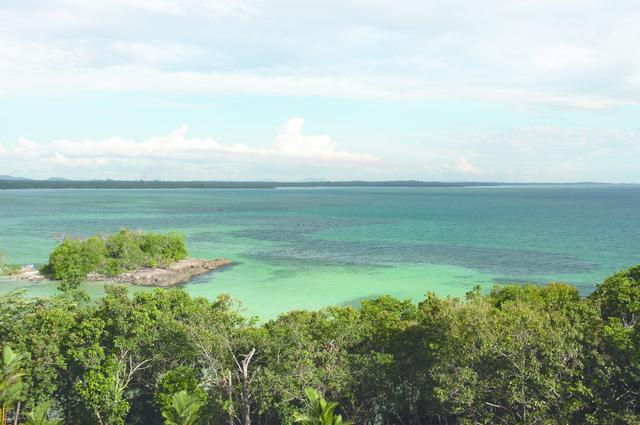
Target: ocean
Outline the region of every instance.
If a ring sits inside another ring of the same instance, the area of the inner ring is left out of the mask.
[[[640,262],[640,185],[547,185],[470,188],[293,188],[268,190],[236,189],[74,190],[0,190],[0,247],[12,263],[43,264],[57,241],[66,235],[77,237],[113,232],[123,228],[163,231],[175,230],[186,234],[191,256],[203,258],[229,257],[235,265],[196,279],[182,287],[191,294],[211,298],[227,293],[237,300],[245,314],[267,319],[292,309],[316,309],[329,305],[357,305],[361,300],[386,294],[419,302],[428,291],[443,296],[461,296],[478,284],[488,291],[494,284],[560,281],[575,284],[583,295],[590,293],[605,276]],[[43,296],[55,293],[56,283],[29,283],[0,278],[0,293],[24,288],[30,296]],[[84,285],[94,297],[104,292],[102,284],[88,283]]]

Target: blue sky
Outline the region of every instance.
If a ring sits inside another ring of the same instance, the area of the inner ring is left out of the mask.
[[[2,0],[0,10],[0,173],[30,177],[257,180],[368,179],[640,182],[640,24],[640,4],[636,1],[575,0],[441,1],[326,0],[321,2],[278,0]]]

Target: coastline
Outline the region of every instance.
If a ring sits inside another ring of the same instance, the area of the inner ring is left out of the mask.
[[[159,267],[153,268],[145,267],[126,272],[116,276],[112,276],[96,273],[91,273],[86,276],[86,281],[91,282],[124,283],[139,286],[172,287],[180,284],[187,283],[194,278],[233,264],[231,260],[219,258],[220,259],[195,259],[190,258],[178,261],[166,267]],[[35,268],[31,265],[27,265],[17,272],[7,276],[14,279],[31,282],[45,281],[47,277],[43,275]]]

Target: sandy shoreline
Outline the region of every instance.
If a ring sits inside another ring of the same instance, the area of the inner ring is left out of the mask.
[[[149,286],[168,287],[188,282],[195,277],[203,275],[218,269],[232,264],[232,261],[225,259],[214,259],[210,260],[202,259],[185,259],[172,264],[165,268],[143,268],[123,273],[117,276],[109,276],[97,273],[92,273],[88,274],[86,280],[94,282],[97,281],[107,282],[124,283],[142,286]],[[33,282],[47,279],[37,269],[32,266],[25,266],[19,271],[9,276],[12,278]]]

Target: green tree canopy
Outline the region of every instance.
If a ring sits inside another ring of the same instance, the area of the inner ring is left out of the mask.
[[[233,425],[328,424],[345,423],[342,416],[359,424],[537,424],[640,424],[640,327],[638,323],[638,266],[606,278],[589,297],[582,297],[576,288],[565,284],[497,286],[490,291],[472,290],[464,298],[440,297],[429,293],[419,304],[386,296],[363,301],[359,307],[336,306],[314,311],[291,311],[265,323],[243,317],[228,295],[212,300],[190,296],[179,288],[130,293],[124,285],[108,285],[103,297],[90,303],[66,294],[49,298],[26,298],[23,292],[0,295],[0,343],[3,349],[0,391],[4,419],[13,421],[21,404],[20,422],[59,418],[68,425],[143,425],[216,423]]]

